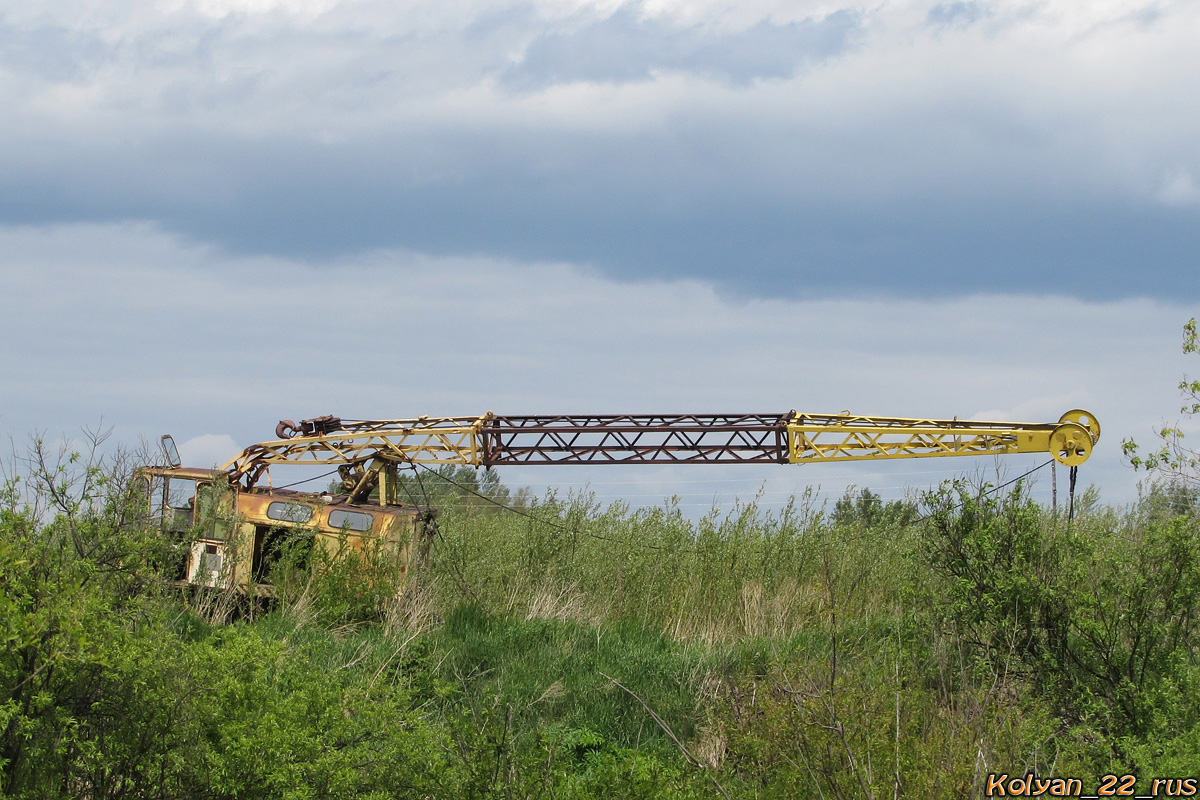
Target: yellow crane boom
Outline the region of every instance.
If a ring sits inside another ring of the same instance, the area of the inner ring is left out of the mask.
[[[250,446],[224,466],[225,471],[250,487],[271,464],[364,465],[378,458],[382,462],[433,465],[499,466],[504,464],[791,463],[1028,453],[1045,453],[1061,463],[1076,467],[1088,458],[1101,433],[1099,423],[1091,413],[1075,408],[1052,423],[1022,423],[859,416],[846,413],[819,415],[790,411],[785,414],[661,414],[498,416],[491,412],[475,417],[424,417],[388,420],[345,420],[327,415],[297,423],[285,419],[277,428],[277,439]]]

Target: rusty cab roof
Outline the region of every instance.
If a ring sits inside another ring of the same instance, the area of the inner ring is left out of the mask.
[[[216,482],[220,481],[229,482],[229,475],[222,470],[187,467],[153,466],[143,466],[136,471],[141,474],[164,477]]]

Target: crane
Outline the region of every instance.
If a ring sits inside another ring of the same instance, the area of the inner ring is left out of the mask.
[[[1043,453],[1073,469],[1087,460],[1100,436],[1100,425],[1092,413],[1075,408],[1049,424],[800,413],[732,414],[611,414],[503,416],[488,412],[478,416],[369,420],[342,419],[331,415],[278,423],[275,439],[248,446],[218,471],[182,467],[170,436],[162,437],[168,464],[139,469],[151,512],[176,536],[198,529],[179,568],[178,581],[188,585],[235,586],[241,591],[270,593],[268,571],[289,529],[306,528],[331,553],[381,544],[394,549],[412,567],[427,556],[437,511],[399,502],[399,466],[465,466],[694,463],[797,464],[888,459]],[[312,493],[272,487],[270,468],[277,465],[335,466],[342,478],[342,493]]]
[[[860,416],[847,413],[819,415],[790,411],[784,414],[626,414],[499,416],[491,412],[475,417],[424,417],[388,420],[344,420],[330,415],[297,422],[282,420],[276,428],[277,439],[249,446],[223,468],[249,488],[274,464],[359,464],[374,458],[404,464],[484,466],[574,464],[728,463],[793,463],[1045,452],[1064,465],[1077,466],[1087,459],[1100,434],[1099,422],[1088,412],[1077,408],[1063,414],[1057,423],[1017,423]]]

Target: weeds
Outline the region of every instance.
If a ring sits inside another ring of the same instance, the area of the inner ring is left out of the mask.
[[[670,503],[654,509],[601,508],[589,497],[523,499],[525,516],[499,513],[483,501],[445,510],[433,565],[413,585],[383,550],[314,547],[301,531],[284,544],[271,570],[274,599],[247,607],[227,588],[166,591],[162,537],[129,507],[120,464],[40,446],[27,463],[30,479],[6,474],[0,517],[0,788],[5,797],[470,797],[485,798],[684,797],[947,798],[981,796],[988,772],[1096,777],[1115,770],[1182,774],[1191,767],[1200,737],[1196,641],[1200,564],[1195,496],[1182,489],[1155,486],[1130,510],[1083,502],[1072,525],[1015,491],[998,498],[959,483],[924,499],[925,520],[860,490],[828,514],[804,497],[777,515],[748,504],[692,522]],[[491,477],[479,486],[501,497]]]

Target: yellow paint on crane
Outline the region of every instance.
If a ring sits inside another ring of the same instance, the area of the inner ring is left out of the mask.
[[[1099,436],[1099,424],[1089,412],[1076,409],[1063,414],[1058,423],[1039,424],[862,416],[848,414],[826,415],[796,414],[788,425],[788,459],[790,463],[1003,454],[1028,453],[1046,453],[1059,462],[1073,467],[1085,462]]]

